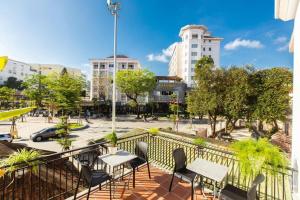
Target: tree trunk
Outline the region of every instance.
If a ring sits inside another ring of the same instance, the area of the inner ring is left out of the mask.
[[[137,109],[136,113],[137,111],[137,119],[140,119],[140,111],[139,104],[137,102],[136,100]]]

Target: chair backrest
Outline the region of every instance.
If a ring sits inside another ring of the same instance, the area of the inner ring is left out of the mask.
[[[257,175],[253,182],[252,183],[252,184],[247,193],[247,199],[250,200],[256,200],[257,196],[257,186],[263,182],[265,178],[264,175],[260,174],[258,175]]]
[[[185,169],[186,167],[186,156],[184,151],[183,148],[178,148],[173,151],[173,156],[175,163],[175,171],[182,170],[180,169]]]
[[[98,148],[96,147],[93,147],[84,149],[82,151],[81,150],[77,156],[77,160],[82,163],[85,162],[85,163],[88,162],[88,166],[89,165],[91,166],[95,164],[95,162],[97,159],[101,154]]]
[[[145,142],[144,142],[141,141],[137,143],[135,149],[135,154],[140,158],[145,159],[143,160],[148,161],[148,144]]]
[[[86,181],[87,183],[91,183],[90,182],[92,178],[92,171],[91,167],[87,164],[85,163],[81,163],[81,172],[83,177]]]

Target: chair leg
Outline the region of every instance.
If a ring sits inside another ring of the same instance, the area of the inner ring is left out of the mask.
[[[169,188],[169,192],[171,192],[172,184],[173,183],[174,175],[175,173],[173,171],[171,182]]]
[[[147,163],[148,171],[149,179],[151,179],[150,170],[149,163]]]
[[[82,173],[82,171],[80,171],[78,182],[76,187],[74,196],[74,200],[76,200],[76,198],[79,186]]]
[[[89,200],[89,197],[91,188],[91,184],[90,182],[89,187],[87,196],[87,200]]]
[[[194,183],[193,185],[194,181],[192,181],[191,184],[191,200],[195,199],[194,198]]]
[[[109,182],[109,188],[110,196],[110,200],[112,199],[111,185],[111,179]]]
[[[135,188],[135,168],[133,168],[133,188]]]

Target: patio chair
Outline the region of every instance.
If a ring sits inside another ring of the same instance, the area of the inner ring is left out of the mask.
[[[81,169],[78,182],[76,188],[74,196],[74,200],[76,199],[77,194],[80,182],[81,177],[83,176],[84,179],[88,186],[88,190],[87,199],[88,200],[89,198],[91,187],[93,187],[97,185],[99,185],[99,189],[101,190],[101,184],[105,182],[109,181],[109,185],[110,199],[112,199],[111,184],[112,177],[105,171],[107,170],[94,170],[88,163],[84,162],[82,163],[81,164]]]
[[[259,199],[259,198],[257,194],[257,186],[263,182],[265,178],[264,175],[260,174],[253,180],[252,184],[248,191],[243,190],[232,185],[228,184],[221,191],[219,199],[222,200],[254,200]]]
[[[196,173],[186,168],[187,164],[187,159],[185,154],[183,148],[178,148],[173,151],[173,157],[175,162],[175,166],[173,172],[172,177],[169,188],[169,192],[171,192],[173,180],[175,174],[181,177],[181,179],[191,183],[191,199],[193,200],[194,198],[194,182],[195,178],[197,175]]]
[[[140,142],[137,143],[135,149],[135,153],[138,157],[129,162],[130,167],[133,169],[133,187],[135,187],[135,170],[139,168],[138,167],[143,165],[146,164],[147,164],[148,172],[149,179],[151,179],[150,169],[149,165],[148,154],[148,144],[140,141]]]

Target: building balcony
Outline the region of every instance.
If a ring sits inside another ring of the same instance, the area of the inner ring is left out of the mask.
[[[222,148],[218,148],[211,146],[207,146],[201,148],[185,140],[164,135],[153,136],[148,133],[144,133],[139,135],[119,139],[118,144],[119,149],[122,149],[134,154],[137,142],[142,141],[146,142],[149,147],[148,155],[150,163],[151,179],[147,177],[147,167],[140,167],[136,173],[136,188],[132,187],[132,178],[129,182],[129,186],[122,183],[127,183],[128,178],[132,177],[132,172],[130,170],[119,176],[124,180],[116,183],[117,187],[114,193],[114,199],[168,199],[172,200],[181,199],[191,199],[191,185],[176,178],[175,179],[171,192],[167,192],[171,179],[171,174],[174,167],[174,162],[172,156],[173,150],[177,148],[183,148],[187,158],[187,163],[190,163],[196,159],[199,158],[226,166],[229,170],[225,179],[216,185],[216,190],[221,190],[224,185],[228,183],[245,190],[249,189],[251,181],[241,176],[239,164],[235,156]],[[12,166],[5,166],[1,167],[1,171],[10,169],[10,171],[0,178],[0,199],[72,199],[79,179],[80,165],[78,161],[79,155],[96,149],[103,154],[107,154],[107,142],[102,142],[96,144],[59,153],[43,156],[29,163],[22,163]],[[261,172],[265,176],[265,180],[258,188],[258,195],[259,199],[278,199],[287,200],[292,199],[292,192],[293,178],[297,171],[290,169],[279,169],[276,173],[266,165]],[[90,199],[108,199],[108,188],[105,183],[100,191],[97,186],[91,190]],[[77,199],[85,199],[88,187],[84,181],[80,181]],[[204,177],[203,181],[207,190],[213,190],[213,181]],[[196,189],[194,199],[204,199],[200,191]],[[103,166],[97,159],[96,168]],[[84,160],[90,160],[90,154]]]

